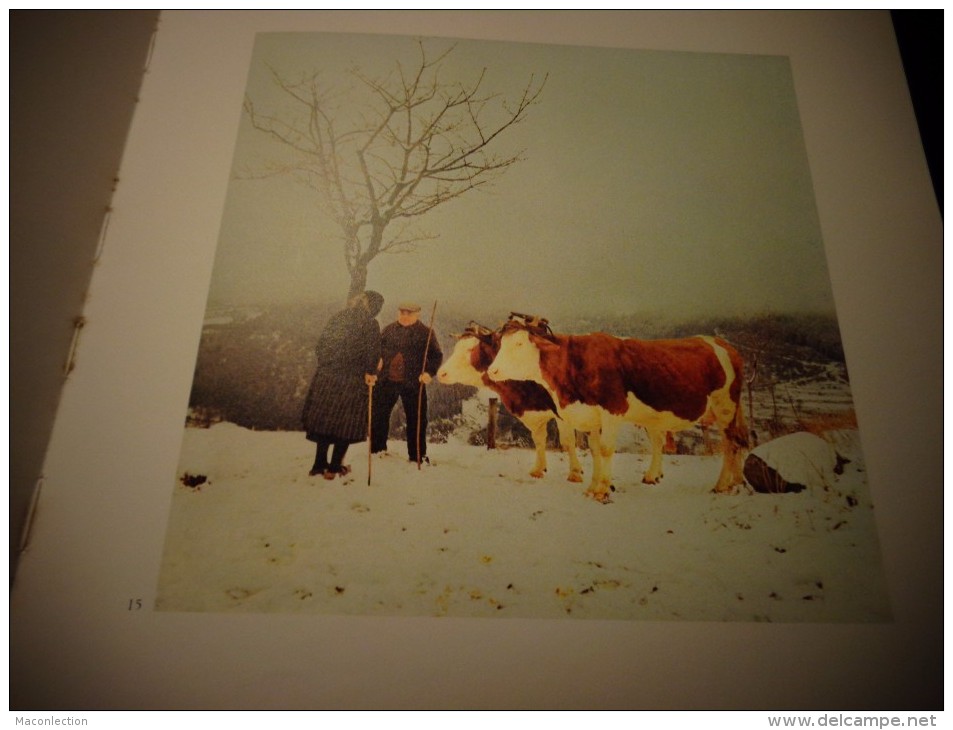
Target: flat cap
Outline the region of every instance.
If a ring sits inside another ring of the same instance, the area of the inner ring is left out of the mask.
[[[421,309],[420,305],[416,303],[405,301],[398,303],[398,309],[403,311],[414,312],[419,312]]]

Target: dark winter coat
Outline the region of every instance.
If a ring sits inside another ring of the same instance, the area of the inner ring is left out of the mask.
[[[427,343],[430,329],[419,321],[406,327],[397,322],[392,323],[385,327],[381,334],[381,346],[383,353],[383,366],[381,374],[382,379],[410,384],[416,388],[419,377],[424,370],[432,376],[436,375],[443,358],[436,336],[431,337],[428,350]],[[426,369],[423,362],[425,348],[427,352]]]
[[[309,440],[316,441],[319,435],[357,442],[367,438],[368,400],[369,390],[364,378],[365,374],[376,374],[381,354],[380,326],[362,304],[344,310],[332,316],[319,338],[316,348],[317,366],[302,413],[302,422]]]

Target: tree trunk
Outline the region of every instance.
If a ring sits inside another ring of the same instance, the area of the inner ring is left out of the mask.
[[[363,251],[355,231],[353,242],[351,246],[355,254],[349,261],[348,266],[351,279],[348,297],[349,301],[355,296],[365,291],[367,287],[368,271],[369,265],[381,252],[384,230],[389,222],[374,214],[369,241]]]
[[[367,278],[367,270],[366,265],[358,264],[351,270],[351,280],[347,298],[349,302],[356,296],[360,294],[366,290]]]

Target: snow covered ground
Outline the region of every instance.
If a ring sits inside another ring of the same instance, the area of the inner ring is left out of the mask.
[[[370,487],[366,445],[353,445],[347,457],[354,471],[345,481],[308,477],[314,448],[301,433],[250,431],[225,422],[206,429],[186,428],[172,501],[156,609],[172,611],[255,612],[304,612],[361,615],[811,622],[891,620],[863,460],[854,431],[838,433],[837,449],[851,460],[843,474],[798,494],[718,496],[710,493],[720,467],[719,457],[665,456],[665,478],[655,487],[640,483],[648,455],[618,453],[614,470],[616,490],[610,505],[584,498],[585,485],[567,482],[564,456],[551,452],[548,475],[539,481],[529,476],[534,454],[526,449],[488,451],[453,435],[447,443],[430,445],[433,466],[418,467],[404,458],[404,444],[391,440],[391,456],[373,459]],[[182,482],[186,474],[207,479],[194,487]]]

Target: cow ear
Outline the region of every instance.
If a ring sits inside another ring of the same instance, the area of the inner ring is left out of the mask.
[[[547,338],[539,336],[531,335],[530,338],[533,344],[538,348],[540,352],[549,352],[558,349],[558,346],[553,342]]]

